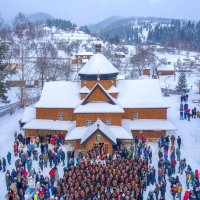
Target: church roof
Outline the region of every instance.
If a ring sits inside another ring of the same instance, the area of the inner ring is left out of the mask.
[[[95,123],[90,126],[88,126],[88,128],[86,132],[82,138],[81,139],[81,144],[85,142],[96,130],[99,130],[107,136],[110,140],[116,144],[116,139],[117,139],[110,129],[109,129],[108,125],[104,124],[99,118]]]
[[[99,130],[114,143],[116,143],[116,139],[120,139],[131,140],[133,139],[131,132],[127,130],[120,126],[113,126],[111,125],[109,126],[104,123],[99,119],[95,122],[95,123],[89,126],[77,127],[71,130],[66,136],[65,140],[69,141],[70,140],[81,140],[81,143],[83,143],[97,130]]]
[[[81,102],[79,95],[80,89],[80,84],[79,82],[61,81],[56,81],[54,82],[46,82],[44,85],[40,100],[36,103],[35,107],[38,108],[74,108],[78,106]]]
[[[119,73],[119,72],[111,63],[103,54],[97,53],[99,54],[94,54],[89,60],[82,68],[79,72],[79,75],[83,74],[86,75],[95,75],[100,74],[98,75],[112,74]]]
[[[160,130],[164,130],[173,131],[178,129],[170,122],[170,121],[162,119],[139,119],[135,120],[123,119],[122,122],[123,126],[129,128],[131,130],[152,130],[156,131]]]
[[[117,88],[113,85],[106,91],[109,93],[118,93],[119,92]]]
[[[26,107],[22,117],[21,120],[22,123],[26,123],[36,118],[36,109],[32,107]]]
[[[109,92],[102,87],[98,82],[93,89],[98,85],[114,103],[112,103],[118,105],[122,108],[169,108],[163,100],[159,80],[153,79],[144,79],[142,80],[118,80],[116,89],[118,90],[118,95],[117,99],[113,98],[109,93]],[[80,99],[80,82],[56,81],[54,82],[46,82],[43,89],[40,100],[36,103],[35,107],[38,108],[77,108],[80,104],[84,104],[85,97],[84,101]],[[87,96],[91,95],[89,93]]]
[[[52,120],[34,119],[36,120],[33,120],[25,124],[26,125],[22,128],[25,129],[30,129],[43,130],[47,130],[68,131],[74,127],[76,123],[68,121]]]
[[[117,88],[119,91],[117,100],[119,104],[121,107],[126,108],[168,108],[168,107],[164,101],[162,96],[160,84],[159,80],[153,79],[144,79],[140,80],[118,80],[117,84]]]
[[[80,89],[80,93],[82,94],[87,93],[85,94],[90,93],[91,90],[85,86]]]

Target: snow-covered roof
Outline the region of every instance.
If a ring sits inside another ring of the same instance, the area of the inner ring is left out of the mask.
[[[119,92],[117,100],[120,105],[124,108],[166,108],[168,107],[164,101],[163,100],[159,80],[155,79],[144,79],[140,80],[118,80],[117,84],[117,88]]]
[[[81,88],[80,92],[81,94],[85,93],[87,93],[85,94],[90,93],[91,90],[89,89],[85,86]]]
[[[36,118],[36,109],[32,107],[26,107],[25,109],[22,117],[21,120],[22,123],[26,123]]]
[[[125,56],[125,53],[123,52],[115,52],[115,54],[121,56]]]
[[[122,119],[122,124],[124,127],[128,127],[131,130],[156,130],[154,131],[163,130],[177,130],[177,129],[171,122],[167,120],[157,119],[142,119],[132,120],[124,119],[123,121]]]
[[[141,80],[118,80],[117,85],[118,94],[118,98],[116,99],[111,96],[108,91],[103,88],[98,82],[94,87],[90,92],[95,89],[96,85],[98,84],[102,89],[114,103],[118,105],[118,106],[109,105],[105,104],[110,110],[114,112],[114,110],[120,112],[122,111],[122,108],[167,108],[168,106],[164,103],[161,91],[160,84],[159,80],[155,79],[145,79]],[[86,109],[92,110],[96,105],[95,109],[103,110],[102,106],[103,106],[102,102],[95,105],[93,104],[77,107],[85,100],[81,100],[79,95],[82,90],[80,90],[80,82],[58,81],[54,82],[46,82],[43,89],[40,100],[36,103],[35,108],[77,108],[81,112]],[[86,91],[88,89],[84,88],[82,89]]]
[[[113,85],[106,91],[109,93],[118,93],[119,92],[117,88]]]
[[[124,127],[118,126],[109,126],[109,128],[110,128],[112,132],[115,136],[117,139],[124,139],[126,140],[133,139],[133,137],[131,133],[127,131]]]
[[[116,139],[124,139],[129,140],[133,139],[132,134],[120,126],[109,126],[104,123],[99,119],[96,122],[90,126],[78,127],[75,128],[70,131],[66,136],[65,140],[81,140],[81,143],[85,142],[95,131],[99,129],[102,132],[115,143],[116,143]]]
[[[160,71],[174,71],[174,65],[169,65],[171,64],[167,65],[161,65],[157,67],[157,70]]]
[[[106,102],[89,102],[91,103],[87,103],[83,105],[79,105],[74,111],[74,113],[124,113],[123,107],[122,109],[119,105],[115,104],[117,105],[114,105],[113,104]]]
[[[118,138],[114,137],[116,136],[112,134],[112,132],[107,125],[103,123],[99,118],[95,123],[90,126],[88,126],[87,130],[83,137],[81,139],[81,144],[85,142],[97,129],[104,133],[108,138],[116,144],[116,139]]]
[[[84,64],[88,62],[89,59],[82,59],[82,63]]]
[[[69,140],[67,141],[72,140],[81,140],[81,139],[84,135],[88,127],[84,126],[82,127],[77,127],[73,128],[70,132],[67,133],[65,140]]]
[[[28,129],[45,130],[51,130],[64,131],[68,131],[74,127],[75,125],[75,123],[67,121],[51,120],[46,120],[36,119],[34,120],[33,120],[25,124],[24,129]]]
[[[110,63],[110,62],[105,56],[99,53],[98,54],[94,54],[89,60],[82,68],[79,72],[79,74],[95,75],[100,74],[111,74],[120,72]]]
[[[80,97],[79,99],[80,84],[79,82],[61,81],[56,81],[54,82],[46,82],[44,85],[40,100],[36,103],[35,107],[38,108],[74,108],[78,106],[81,102]]]
[[[77,56],[93,56],[93,52],[80,52],[75,55]]]

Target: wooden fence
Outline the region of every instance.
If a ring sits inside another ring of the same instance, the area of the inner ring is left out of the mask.
[[[4,106],[0,107],[0,117],[4,116],[8,114],[12,114],[16,112],[15,111],[21,108],[24,108],[24,105],[20,105],[22,104],[19,102],[18,102]],[[26,106],[36,103],[39,99],[40,97],[38,96],[36,97],[31,98],[28,100],[26,101],[28,102]]]
[[[171,89],[161,88],[162,93],[167,94],[177,95],[181,95],[181,93],[175,90]]]

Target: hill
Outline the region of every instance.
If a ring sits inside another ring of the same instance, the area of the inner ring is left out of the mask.
[[[117,16],[113,16],[111,17],[110,17],[96,24],[88,25],[87,26],[90,31],[90,32],[95,34],[97,31],[101,31],[103,30],[113,23],[122,19],[124,18]]]
[[[42,23],[46,22],[47,19],[53,20],[55,18],[50,15],[50,14],[42,12],[38,12],[27,16],[28,20],[29,20],[34,23]]]

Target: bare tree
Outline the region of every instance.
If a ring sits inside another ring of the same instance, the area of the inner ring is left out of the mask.
[[[43,88],[43,86],[45,81],[49,80],[54,81],[60,79],[67,79],[69,78],[70,68],[70,64],[66,59],[60,58],[58,56],[58,52],[56,48],[51,42],[46,42],[48,43],[39,44],[39,46],[37,52],[36,70],[39,75],[41,82]]]
[[[155,67],[157,58],[153,50],[154,49],[146,49],[142,48],[138,50],[136,54],[132,56],[130,61],[133,67],[134,68],[138,70],[140,76],[142,75],[142,71],[147,67],[148,68],[153,68]]]
[[[41,82],[43,88],[43,86],[45,81],[49,79],[49,76],[50,66],[53,65],[52,60],[56,58],[57,58],[58,52],[53,45],[49,42],[45,43],[40,43],[37,49],[37,57],[36,66],[36,70],[39,74],[39,75]]]
[[[18,67],[16,71],[16,74],[18,78],[19,82],[20,91],[19,98],[21,105],[22,106],[24,106],[24,101],[26,95],[27,97],[26,90],[26,81],[29,80],[29,81],[34,79],[34,74],[35,76],[34,69],[33,61],[34,55],[33,47],[34,41],[33,30],[33,26],[30,25],[25,17],[22,13],[19,13],[16,17],[14,23],[15,34],[13,42],[10,46],[11,57],[17,64],[18,62]]]

